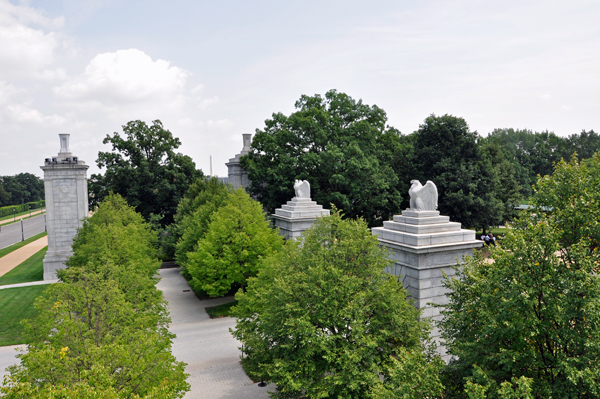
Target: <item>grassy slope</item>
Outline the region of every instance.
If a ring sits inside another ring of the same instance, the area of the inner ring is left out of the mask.
[[[35,298],[42,294],[48,287],[48,285],[33,286],[14,288],[0,290],[0,346],[13,345],[24,343],[24,327],[20,324],[21,320],[33,318],[37,313],[33,305]]]
[[[0,258],[15,250],[20,248],[48,234],[46,233],[48,232],[42,232],[25,240],[12,245],[2,249],[0,249]]]
[[[4,285],[43,280],[43,259],[47,251],[47,246],[45,248],[39,251],[10,271],[2,276],[0,276],[0,286]]]

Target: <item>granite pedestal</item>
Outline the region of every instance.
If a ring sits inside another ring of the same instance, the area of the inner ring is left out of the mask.
[[[88,216],[88,192],[86,172],[89,167],[84,162],[73,156],[68,147],[68,135],[61,134],[61,150],[57,157],[48,158],[41,168],[44,172],[45,197],[47,214],[46,218],[48,237],[48,250],[43,261],[44,273],[44,280],[52,280],[57,278],[56,271],[65,267],[65,262],[72,253],[72,244],[78,228],[82,226],[83,219]]]
[[[330,211],[308,198],[299,198],[295,197],[280,208],[276,209],[274,214],[271,216],[274,221],[275,226],[279,227],[280,234],[287,239],[295,239],[301,236],[304,231],[312,226],[318,216],[329,216]]]
[[[423,310],[422,317],[432,319],[434,323],[434,328],[431,335],[437,343],[439,352],[445,357],[445,349],[440,339],[440,333],[434,322],[442,319],[439,308],[435,308],[431,304],[443,305],[447,303],[446,290],[442,285],[444,273],[449,276],[455,275],[453,267],[458,262],[463,262],[465,256],[472,256],[474,248],[482,247],[483,243],[475,238],[475,231],[462,229],[460,223],[450,222],[449,217],[440,215],[438,211],[420,211],[404,210],[401,215],[395,215],[392,221],[386,221],[382,227],[372,229],[372,233],[378,236],[379,243],[390,250],[394,265],[385,270],[391,274],[400,278],[409,295],[415,302],[416,307]]]

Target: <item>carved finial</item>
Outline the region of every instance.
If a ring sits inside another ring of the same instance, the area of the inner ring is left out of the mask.
[[[70,153],[69,144],[69,142],[70,134],[59,134],[60,142],[60,153]]]

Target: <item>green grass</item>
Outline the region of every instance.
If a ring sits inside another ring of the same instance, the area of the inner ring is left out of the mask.
[[[35,298],[41,295],[48,287],[48,285],[37,285],[27,287],[11,288],[0,290],[0,346],[13,345],[25,343],[24,336],[25,329],[20,320],[31,319],[38,314],[33,305]]]
[[[9,253],[14,251],[36,240],[47,235],[47,232],[42,232],[25,240],[12,245],[2,249],[0,249],[0,258],[8,254]]]
[[[207,313],[211,318],[228,317],[230,316],[230,311],[232,307],[236,305],[238,301],[234,300],[235,301],[224,304],[212,307],[206,307],[205,309]]]
[[[14,214],[16,215],[12,215],[1,217],[0,216],[0,221],[3,221],[9,219],[14,219],[15,217],[19,217],[23,215],[27,215],[30,214],[29,210],[22,212]],[[32,209],[31,211],[32,213],[40,210],[40,208],[36,208],[38,209]],[[34,215],[32,216],[36,216],[38,215]],[[45,209],[44,207],[43,209]]]
[[[7,273],[0,277],[0,286],[4,285],[15,284],[34,281],[39,281],[43,280],[43,259],[47,251],[47,247],[46,247],[36,253],[16,267]]]

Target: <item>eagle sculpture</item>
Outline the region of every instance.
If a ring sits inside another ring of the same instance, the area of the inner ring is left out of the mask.
[[[431,181],[427,181],[424,187],[418,180],[411,180],[411,188],[409,189],[410,201],[410,210],[417,211],[436,211],[438,204],[438,194],[436,185]]]
[[[302,181],[300,180],[296,180],[294,185],[295,195],[296,198],[306,198],[310,199],[310,185],[308,181],[306,180]]]

